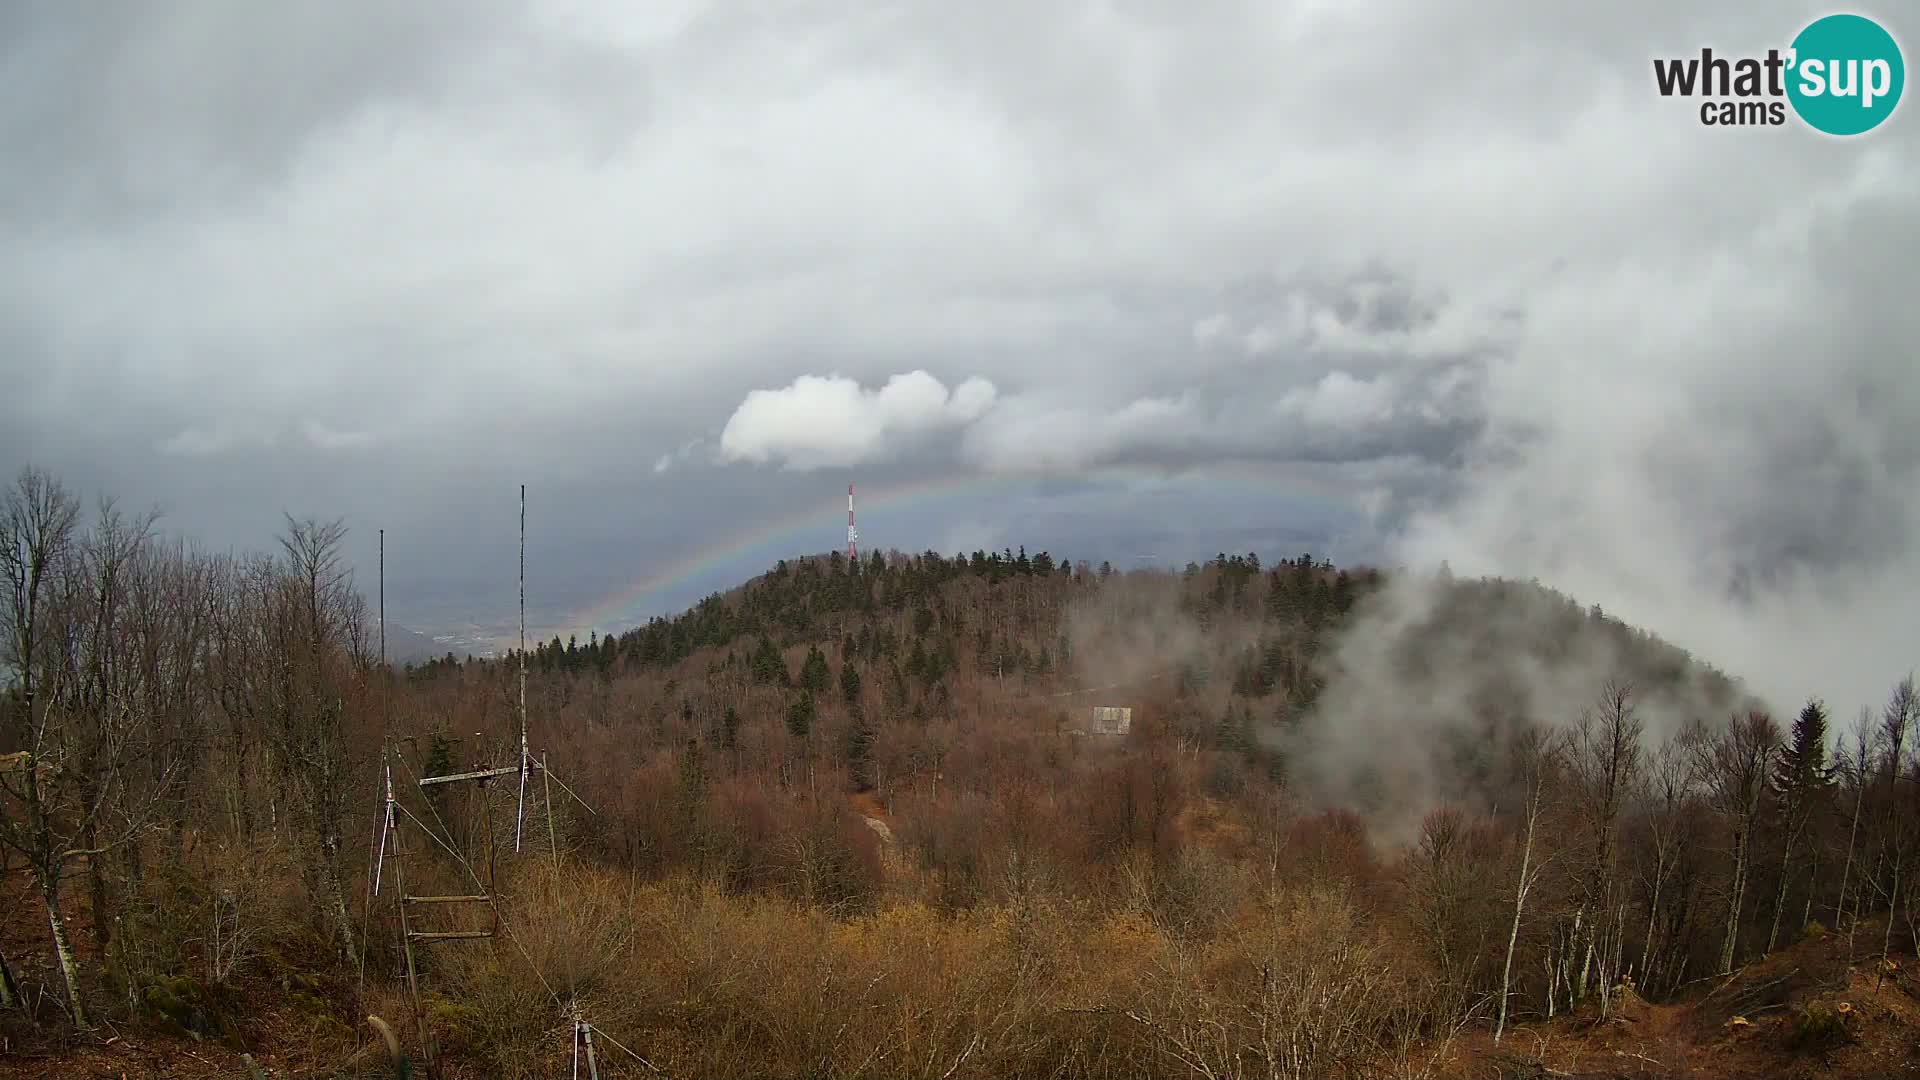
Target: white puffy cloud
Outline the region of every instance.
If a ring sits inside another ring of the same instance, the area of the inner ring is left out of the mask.
[[[865,389],[856,380],[842,376],[802,375],[782,389],[750,391],[724,426],[719,442],[722,460],[759,463],[775,460],[799,470],[866,463],[919,437],[963,426],[984,416],[996,403],[994,384],[975,376],[950,389],[923,369],[893,376],[877,389]]]

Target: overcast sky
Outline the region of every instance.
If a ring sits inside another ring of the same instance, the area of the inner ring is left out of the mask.
[[[530,571],[550,619],[818,504],[822,550],[838,542],[838,495],[848,480],[1032,476],[873,512],[867,540],[904,549],[996,542],[1184,558],[1321,539],[1328,551],[1543,578],[1738,668],[1767,667],[1779,694],[1860,697],[1913,665],[1920,408],[1913,372],[1920,206],[1913,104],[1872,134],[1843,142],[1798,127],[1715,130],[1652,89],[1652,57],[1782,47],[1820,8],[1788,2],[1396,2],[554,3],[261,4],[234,0],[161,4],[8,3],[0,23],[0,459],[45,464],[77,486],[167,508],[172,527],[216,546],[266,543],[283,512],[348,516],[369,569],[372,529],[386,527],[395,619],[510,618],[516,485],[531,490]]]

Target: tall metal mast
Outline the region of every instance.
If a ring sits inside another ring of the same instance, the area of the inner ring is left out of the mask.
[[[379,541],[378,572],[378,616],[380,655],[383,672],[387,661],[386,641],[384,619],[384,527],[378,531]]]
[[[857,530],[855,525],[854,508],[854,485],[850,481],[848,493],[848,500],[847,555],[850,564],[857,561]]]
[[[521,484],[520,489],[519,615],[519,792],[515,834],[515,851],[520,852],[523,831],[526,783],[530,760],[527,724],[526,691],[527,661],[525,599],[525,550],[526,516],[525,485]]]

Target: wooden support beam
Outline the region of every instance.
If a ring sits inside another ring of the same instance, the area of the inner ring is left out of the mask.
[[[490,900],[489,896],[483,894],[479,895],[429,896],[408,896],[403,898],[405,903],[419,904],[478,902],[486,902]]]
[[[504,765],[489,768],[454,774],[423,778],[417,781],[418,785],[423,787],[432,785],[474,780],[483,780],[508,775],[516,775],[521,771],[520,766],[514,765],[508,766]],[[534,760],[527,766],[532,770],[538,771],[544,769],[544,765]]]
[[[449,775],[421,778],[417,784],[422,787],[440,784],[474,780],[482,780],[505,775],[514,775],[520,773],[520,766],[502,766]]]
[[[492,931],[488,930],[481,931],[451,931],[429,932],[413,932],[408,935],[411,939],[423,941],[487,938],[494,936]]]

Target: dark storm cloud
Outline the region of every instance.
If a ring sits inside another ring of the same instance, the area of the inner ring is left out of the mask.
[[[164,5],[93,5],[29,1],[0,11],[0,136],[10,157],[33,164],[0,172],[0,209],[20,217],[88,219],[132,226],[155,215],[218,212],[224,202],[255,199],[285,180],[306,144],[373,104],[432,99],[459,73],[461,63],[506,23],[510,6],[485,0],[382,5],[270,6],[231,0]]]

